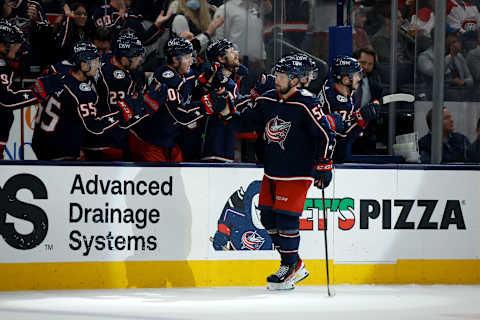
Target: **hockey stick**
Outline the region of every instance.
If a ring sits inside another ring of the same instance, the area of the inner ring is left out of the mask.
[[[323,210],[324,226],[324,236],[325,252],[326,258],[325,256],[326,268],[327,289],[328,296],[330,297],[334,296],[330,290],[330,285],[329,268],[328,255],[327,234],[327,219],[326,215],[325,198],[325,192],[323,187],[322,189],[322,206]]]
[[[382,97],[382,103],[385,104],[391,103],[394,102],[401,102],[399,101],[406,102],[413,102],[415,101],[415,97],[414,96],[410,94],[400,93],[395,93],[397,94],[393,94],[387,95]]]

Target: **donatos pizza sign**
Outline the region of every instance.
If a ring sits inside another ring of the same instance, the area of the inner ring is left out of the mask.
[[[338,218],[338,228],[342,230],[350,230],[356,226],[360,229],[370,229],[373,222],[381,222],[381,228],[385,230],[396,229],[409,229],[446,230],[450,228],[455,228],[458,230],[466,230],[466,226],[462,209],[462,202],[459,200],[448,200],[443,204],[439,204],[439,200],[415,199],[385,199],[381,200],[371,199],[359,199],[357,208],[353,198],[343,198],[341,199],[325,199],[325,207],[329,213],[327,218],[332,217],[331,213],[336,213]],[[314,225],[318,226],[318,230],[324,230],[323,207],[321,198],[307,198],[300,222],[300,226],[301,230],[314,230]],[[314,219],[318,219],[318,223],[314,224]]]

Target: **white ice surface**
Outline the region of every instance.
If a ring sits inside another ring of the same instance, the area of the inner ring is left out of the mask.
[[[90,320],[103,319],[129,319],[149,320],[180,319],[225,320],[236,319],[249,320],[258,319],[319,320],[406,319],[410,320],[453,319],[480,319],[480,286],[445,286],[441,285],[427,286],[410,285],[406,286],[356,286],[343,285],[335,287],[336,295],[329,298],[325,287],[298,286],[295,290],[286,292],[270,292],[260,287],[225,288],[149,289],[100,290],[54,291],[0,292],[0,320],[52,319],[73,320],[86,319]]]

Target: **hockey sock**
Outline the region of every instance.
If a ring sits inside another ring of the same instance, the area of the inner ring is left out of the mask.
[[[282,264],[287,265],[291,265],[299,261],[298,249],[300,241],[299,226],[299,216],[291,216],[283,214],[276,214],[276,222],[278,230],[279,242],[279,251],[281,255]]]
[[[272,210],[264,209],[262,210],[261,211],[261,219],[260,219],[262,224],[271,238],[275,248],[277,251],[279,248],[279,237],[278,230],[276,226],[276,223],[275,214]]]

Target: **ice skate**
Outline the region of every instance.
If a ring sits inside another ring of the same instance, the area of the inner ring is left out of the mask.
[[[300,259],[297,263],[290,265],[284,265],[282,264],[277,272],[267,277],[267,290],[291,290],[295,288],[295,283],[302,280],[308,276],[308,271],[306,271],[304,264]],[[299,272],[298,278],[297,276],[297,272]],[[299,271],[303,268],[303,271]],[[297,282],[297,278],[300,279]]]
[[[301,260],[299,260],[296,270],[295,275],[295,284],[303,280],[309,276],[309,272],[308,271],[305,267],[305,263]]]

